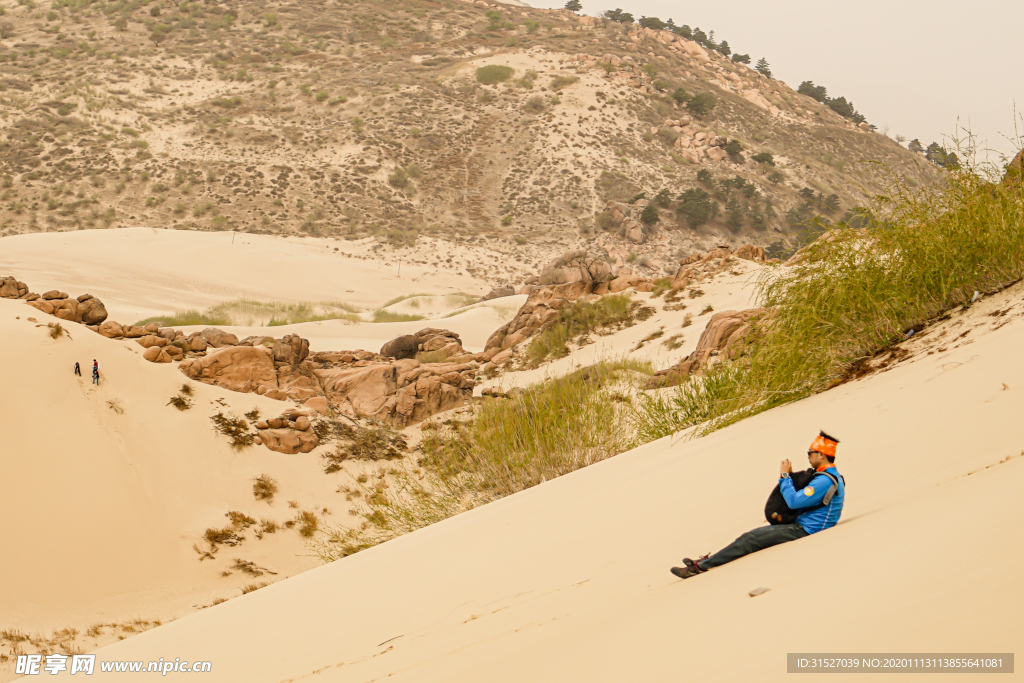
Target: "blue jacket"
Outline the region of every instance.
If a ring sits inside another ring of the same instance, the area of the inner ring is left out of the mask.
[[[833,496],[829,505],[810,510],[799,515],[796,521],[809,535],[832,527],[839,521],[844,504],[845,494],[845,485],[838,471],[833,465],[824,470],[832,475],[838,482],[838,490]],[[795,511],[805,508],[814,508],[822,504],[824,496],[833,483],[828,478],[819,472],[807,486],[799,491],[795,490],[791,478],[780,478],[780,490],[788,506]]]

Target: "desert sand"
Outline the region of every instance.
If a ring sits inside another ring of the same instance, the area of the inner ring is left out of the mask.
[[[1024,632],[1024,596],[1018,580],[1024,567],[1024,520],[1017,501],[1024,478],[1024,431],[1020,419],[1024,366],[1016,361],[1024,339],[1020,284],[913,338],[912,356],[890,369],[741,422],[704,438],[669,437],[98,651],[99,658],[144,660],[172,657],[213,661],[214,681],[353,681],[784,680],[787,652],[1013,652]],[[842,523],[830,531],[764,551],[685,582],[667,573],[680,558],[718,549],[742,532],[764,523],[760,511],[784,457],[802,465],[808,443],[821,427],[841,438],[837,464],[849,484]],[[770,590],[753,599],[747,593],[759,586]]]
[[[294,303],[337,300],[364,309],[378,308],[394,297],[418,293],[441,294],[463,292],[480,296],[508,275],[503,266],[514,265],[506,255],[490,254],[482,247],[466,248],[424,237],[413,247],[398,250],[383,246],[371,238],[352,242],[327,238],[270,236],[227,232],[203,232],[146,228],[117,229],[5,236],[0,254],[0,273],[15,276],[33,287],[78,292],[84,289],[104,301],[112,319],[127,325],[151,316],[192,309],[202,310],[227,300],[248,299]],[[493,262],[490,278],[468,275],[465,267]],[[444,267],[412,262],[438,258],[439,250],[454,261]],[[399,275],[399,258],[404,258]]]

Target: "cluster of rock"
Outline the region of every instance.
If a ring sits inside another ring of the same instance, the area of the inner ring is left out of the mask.
[[[693,125],[688,117],[674,120],[666,120],[665,125],[678,135],[673,144],[679,154],[693,164],[700,163],[704,158],[719,162],[725,162],[730,156],[724,149],[729,138],[699,130]],[[656,134],[660,131],[660,127],[651,127],[652,134]]]
[[[629,274],[620,276],[610,281],[584,280],[558,285],[534,288],[529,294],[528,298],[512,320],[496,330],[486,341],[483,356],[491,366],[501,365],[510,358],[514,347],[523,342],[557,317],[560,311],[578,300],[593,301],[605,294],[621,292],[631,287],[638,291],[651,291],[652,285],[649,279]],[[490,366],[484,365],[484,371],[488,370]]]
[[[764,247],[745,244],[735,250],[723,245],[710,250],[704,254],[695,254],[681,260],[679,269],[674,276],[671,285],[672,289],[681,289],[692,284],[706,280],[728,269],[736,259],[741,259],[764,263],[777,263],[778,259],[766,259]]]
[[[430,328],[426,328],[414,334],[400,336],[388,342],[381,348],[380,355],[400,360],[416,358],[421,354],[430,354],[431,358],[455,362],[467,362],[475,359],[474,354],[469,354],[463,349],[459,335],[448,330]]]
[[[296,408],[285,412],[277,417],[259,421],[255,425],[258,435],[256,445],[261,444],[274,451],[288,454],[307,453],[313,450],[319,443],[319,439],[313,428],[313,424],[310,418],[317,412],[309,409]]]
[[[431,415],[463,404],[472,395],[479,358],[464,351],[457,335],[447,330],[425,329],[413,336],[413,356],[429,352],[446,361],[426,363],[409,356],[408,340],[388,342],[383,350],[401,357],[362,351],[310,353],[308,340],[292,334],[279,339],[257,336],[239,340],[234,335],[212,327],[189,335],[171,328],[150,329],[146,327],[130,330],[131,336],[142,330],[136,341],[147,347],[146,358],[155,362],[167,362],[161,354],[173,353],[182,373],[192,380],[243,393],[255,393],[279,400],[293,399],[306,411],[293,414],[303,418],[335,411],[354,417],[365,417],[399,427],[418,422]],[[279,429],[306,432],[304,420],[291,419],[294,423],[276,427],[268,420],[270,433],[260,438],[271,449],[311,448],[312,436],[272,431]]]
[[[657,234],[656,227],[644,224],[640,219],[641,213],[650,202],[645,199],[639,199],[630,204],[613,201],[607,201],[606,208],[615,225],[619,227],[620,234],[629,241],[636,244],[644,243]]]
[[[463,405],[472,395],[478,363],[474,360],[466,363],[422,363],[415,359],[384,359],[378,362],[358,363],[347,366],[340,364],[317,370],[316,375],[329,402],[343,413],[366,417],[400,427],[419,422],[434,414]]]
[[[716,360],[737,358],[742,354],[745,341],[754,324],[765,317],[768,309],[757,308],[741,311],[723,311],[714,314],[703,331],[693,352],[670,368],[659,371],[652,376],[647,388],[656,388],[680,384],[693,374],[700,374]]]
[[[27,285],[12,277],[1,277],[0,282],[0,298],[21,299],[42,312],[66,321],[96,326],[106,320],[108,314],[102,302],[90,294],[84,294],[75,298],[70,297],[66,292],[55,290],[48,291],[41,295],[30,291]]]

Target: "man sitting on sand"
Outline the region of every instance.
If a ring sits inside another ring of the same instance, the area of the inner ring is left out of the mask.
[[[809,462],[817,473],[806,487],[797,492],[790,477],[793,471],[790,460],[782,460],[780,468],[780,489],[787,505],[794,511],[805,510],[797,518],[795,523],[765,526],[746,532],[725,548],[710,556],[706,555],[695,560],[688,558],[683,559],[684,566],[671,568],[672,574],[684,579],[700,574],[754,552],[786,542],[796,540],[832,527],[839,521],[844,503],[845,484],[834,464],[838,440],[822,432],[812,443],[808,452]]]

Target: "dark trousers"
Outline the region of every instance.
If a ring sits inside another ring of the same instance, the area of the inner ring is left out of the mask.
[[[757,551],[776,545],[805,537],[809,535],[798,523],[784,525],[773,525],[756,528],[743,534],[732,543],[700,563],[701,568],[709,569],[720,566]]]

